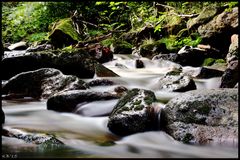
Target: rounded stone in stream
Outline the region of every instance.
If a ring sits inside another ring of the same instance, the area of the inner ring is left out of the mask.
[[[87,85],[91,87],[94,86],[105,86],[114,85],[114,82],[110,80],[106,79],[96,79],[92,80],[90,82],[86,83]]]
[[[144,68],[145,66],[142,60],[138,59],[135,61],[135,64],[136,68]]]
[[[155,86],[161,90],[172,92],[172,91],[177,92],[183,92],[191,90],[195,90],[196,88],[195,82],[189,76],[175,75],[168,75],[171,73],[169,73],[163,77],[160,78],[158,82]],[[171,74],[173,74],[172,72]]]
[[[104,100],[108,100],[120,98],[117,95],[106,92],[96,92],[92,91],[74,90],[70,90],[72,91],[67,91],[59,93],[49,98],[47,102],[47,109],[61,112],[72,112],[76,111],[77,107],[78,104],[83,103],[95,101]]]
[[[181,141],[185,143],[208,144],[227,145],[236,145],[238,138],[238,89],[212,89],[204,90],[190,91],[182,94],[179,96],[172,99],[167,103],[165,107],[161,112],[161,122],[162,130],[166,131],[169,134],[175,139]]]
[[[109,115],[109,120],[107,125],[109,129],[109,130],[118,135],[123,136],[139,132],[143,132],[145,131],[154,129],[155,119],[156,121],[155,116],[153,102],[157,101],[155,96],[153,92],[149,90],[138,89],[134,88],[136,89],[129,90],[118,102],[114,108],[110,116]]]

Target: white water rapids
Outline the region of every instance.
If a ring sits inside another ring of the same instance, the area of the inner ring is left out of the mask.
[[[5,116],[5,123],[3,127],[10,130],[16,129],[23,132],[36,133],[47,133],[55,135],[55,137],[64,143],[67,147],[52,151],[50,153],[43,150],[36,149],[36,145],[31,144],[15,138],[11,138],[2,136],[2,149],[8,154],[15,154],[19,157],[26,157],[30,158],[39,157],[54,157],[59,158],[64,157],[77,158],[81,158],[85,157],[90,158],[178,158],[192,158],[196,157],[203,158],[234,158],[238,157],[238,146],[229,147],[215,146],[196,146],[184,144],[174,140],[168,135],[161,131],[150,131],[131,135],[120,138],[110,132],[107,127],[108,116],[105,116],[110,113],[117,101],[118,100],[96,101],[80,105],[82,106],[75,112],[79,114],[69,113],[62,113],[51,111],[46,109],[46,100],[37,101],[29,99],[23,99],[19,100],[2,100],[2,105]],[[158,100],[162,102],[158,104],[163,106],[167,101],[182,93],[172,92],[168,92],[162,91],[157,88],[158,79],[166,73],[174,68],[179,66],[171,62],[158,60],[152,61],[142,58],[146,68],[136,69],[135,64],[131,57],[123,55],[115,55],[116,60],[103,64],[108,68],[112,70],[122,77],[105,78],[115,82],[115,85],[109,86],[94,87],[89,90],[98,91],[112,91],[117,86],[124,86],[128,88],[141,88],[151,90],[154,92]],[[218,88],[220,81],[220,77],[206,79],[194,79],[197,89],[203,89]],[[115,144],[105,146],[100,144],[111,141]],[[189,69],[189,67],[183,67],[183,71]],[[86,82],[92,79],[84,79]]]

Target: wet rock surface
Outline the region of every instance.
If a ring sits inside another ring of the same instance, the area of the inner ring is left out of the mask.
[[[156,98],[153,92],[148,90],[136,89],[137,88],[130,90],[118,101],[118,102],[114,108],[110,116],[109,115],[109,120],[107,125],[110,130],[114,133],[118,135],[123,136],[139,132],[143,132],[154,128],[154,124],[156,120],[153,103],[156,102]]]
[[[196,88],[195,82],[189,76],[175,75],[166,75],[163,77],[161,77],[156,85],[157,88],[161,90],[172,92],[183,92],[191,90],[195,90]],[[170,74],[175,74],[173,73],[167,73]]]
[[[219,144],[223,143],[227,141],[228,145],[235,145],[238,135],[237,129],[238,125],[238,93],[237,89],[211,89],[209,90],[204,90],[190,91],[170,100],[162,111],[162,119],[163,129],[177,140],[181,141],[185,143],[204,144]]]
[[[67,91],[59,93],[49,98],[47,102],[47,108],[48,110],[52,110],[60,112],[73,112],[82,104],[89,102],[104,100],[119,99],[117,98],[121,98],[115,94],[113,94],[106,92],[100,92],[77,90],[70,90],[72,91]]]
[[[24,132],[14,129],[2,129],[4,130],[4,134],[1,134],[4,136],[19,139],[25,141],[27,143],[29,143],[33,144],[40,145],[43,147],[50,146],[57,146],[64,145],[64,143],[57,139],[53,136],[44,134],[40,134],[28,133]]]
[[[221,77],[223,75],[223,71],[209,68],[207,67],[201,67],[194,69],[185,71],[184,70],[183,75],[187,75],[193,77],[202,79],[206,78]]]
[[[228,65],[227,69],[225,70],[223,75],[222,76],[221,81],[220,88],[232,88],[238,83],[239,79],[239,69],[238,69],[239,67],[238,60],[234,60],[236,61],[231,61]]]
[[[23,72],[13,77],[3,85],[2,90],[2,94],[5,94],[6,96],[5,98],[16,97],[16,95],[24,97],[28,97],[28,96],[36,98],[47,98],[56,93],[65,90],[81,89],[85,89],[87,88],[84,81],[81,80],[75,76],[67,75],[62,74],[59,70],[51,68],[43,68],[41,69],[27,72]]]

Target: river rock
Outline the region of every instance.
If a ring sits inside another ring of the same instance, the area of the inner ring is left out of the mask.
[[[99,86],[107,86],[116,84],[112,81],[107,79],[93,79],[95,80],[91,80],[91,81],[86,83],[86,85],[90,87]]]
[[[178,51],[178,55],[175,60],[174,62],[178,63],[184,66],[190,66],[197,67],[201,66],[206,58],[221,58],[221,55],[214,51],[215,52],[209,52],[203,49],[198,48],[194,48],[190,46],[185,46]]]
[[[203,8],[202,12],[195,18],[193,18],[189,20],[188,19],[187,26],[187,27],[189,30],[193,28],[197,28],[200,25],[208,22],[217,14],[218,10],[216,7],[209,6],[204,8]]]
[[[23,41],[16,43],[9,46],[8,49],[11,50],[23,50],[27,49],[27,43]]]
[[[71,90],[69,91],[61,92],[55,95],[54,95],[47,100],[47,108],[48,110],[52,110],[60,112],[75,112],[80,105],[84,103],[95,101],[106,100],[116,99],[119,98],[116,94],[112,94],[107,92],[99,92],[91,91],[75,90]]]
[[[230,43],[230,38],[234,33],[238,33],[238,7],[234,7],[231,11],[224,11],[220,14],[216,15],[212,20],[205,24],[199,26],[198,28],[198,32],[202,38],[202,43],[211,45],[211,46],[220,50],[220,53],[222,53],[222,58],[225,58],[226,54],[227,54]]]
[[[40,51],[53,49],[53,46],[50,44],[42,44],[35,46],[31,46],[27,48],[26,52],[35,52]]]
[[[191,90],[195,90],[196,88],[195,81],[194,83],[193,79],[188,76],[176,75],[168,75],[171,73],[167,73],[169,74],[162,77],[158,80],[158,83],[154,85],[154,86],[160,90],[171,92],[183,92]]]
[[[70,45],[77,44],[81,39],[80,35],[78,34],[73,25],[73,22],[71,18],[66,18],[57,22],[53,25],[52,30],[49,34],[48,38],[49,38],[52,45],[56,48],[62,48]]]
[[[176,53],[170,53],[168,54],[160,54],[156,55],[151,59],[154,60],[161,59],[170,61],[175,62],[177,60],[178,54]]]
[[[153,103],[157,101],[155,96],[153,92],[148,90],[138,89],[135,88],[128,91],[127,91],[126,95],[123,96],[114,107],[114,108],[111,114],[110,114],[107,126],[108,126],[109,130],[118,135],[123,136],[139,132],[142,132],[153,129],[153,123],[154,125],[156,119],[154,111],[154,107]]]
[[[238,45],[238,36],[239,35],[235,34],[231,36],[231,43],[229,47],[228,53],[226,57],[226,60],[228,64],[232,61],[234,60],[238,60],[239,58],[238,52],[239,54]]]
[[[28,52],[22,55],[10,57],[3,58],[1,66],[2,68],[6,68],[2,72],[2,79],[8,79],[22,72],[30,71],[35,70],[42,68],[54,68],[60,70],[64,74],[70,75],[68,74],[74,75],[80,78],[93,78],[96,70],[96,73],[99,77],[104,76],[108,77],[109,76],[119,76],[112,71],[111,71],[95,60],[85,51],[80,49],[78,49],[71,51],[65,51],[55,50],[35,52]]]
[[[3,136],[19,139],[25,141],[27,143],[29,143],[37,145],[41,145],[43,147],[51,146],[51,147],[55,146],[59,146],[64,145],[64,143],[54,137],[55,136],[50,135],[35,133],[29,133],[25,132],[15,129],[5,129],[4,127],[4,134]]]
[[[205,89],[203,90],[190,91],[180,95],[170,100],[162,111],[161,118],[162,116],[161,123],[162,129],[166,131],[169,134],[175,139],[181,141],[185,143],[204,144],[216,144],[220,145],[225,143],[225,142],[231,145],[236,145],[238,138],[238,89],[211,89],[207,90]]]
[[[195,78],[206,78],[221,77],[223,75],[223,71],[215,69],[207,68],[209,67],[196,67],[198,68],[194,67],[196,68],[186,69],[188,70],[183,70],[183,75],[187,75]]]
[[[227,69],[225,70],[223,75],[222,76],[221,81],[220,88],[232,88],[238,83],[239,79],[239,71],[238,66],[239,68],[238,60],[233,60],[235,61],[230,61],[230,63],[228,65]]]
[[[2,89],[2,94],[4,94],[9,95],[5,98],[10,97],[14,97],[11,95],[15,95],[28,96],[35,98],[47,98],[58,92],[65,90],[82,89],[86,89],[86,87],[85,82],[81,80],[75,76],[67,75],[62,74],[59,70],[51,68],[44,68],[36,70],[25,72],[19,74],[13,77],[8,81],[4,85]]]
[[[143,61],[139,59],[135,60],[135,67],[138,68],[144,68],[145,66]]]

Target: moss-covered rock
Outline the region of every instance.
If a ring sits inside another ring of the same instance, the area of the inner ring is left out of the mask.
[[[133,46],[129,43],[125,41],[121,40],[115,40],[111,45],[111,49],[114,54],[131,54],[132,52],[132,48]]]
[[[237,140],[238,132],[237,133],[238,121],[238,89],[213,89],[209,90],[203,89],[205,90],[190,91],[185,93],[170,100],[162,111],[161,120],[161,125],[166,132],[172,136],[177,140],[182,141],[186,143],[211,144],[227,141],[233,145],[234,141],[228,139],[228,136],[234,140]]]
[[[114,133],[123,136],[139,132],[143,132],[149,130],[153,130],[156,119],[156,116],[154,112],[154,108],[153,103],[157,101],[155,96],[154,93],[148,90],[138,89],[134,89],[130,90],[122,97],[121,98],[115,106],[110,116],[109,115],[108,128]]]
[[[210,7],[205,7],[199,15],[195,18],[190,19],[187,23],[187,28],[189,29],[196,28],[200,25],[208,22],[218,13],[218,9],[216,7],[208,6]]]
[[[230,40],[232,35],[238,33],[238,7],[234,7],[231,11],[225,11],[220,14],[215,16],[212,20],[205,24],[203,24],[198,27],[198,33],[201,35],[202,39],[202,43],[208,44],[212,47],[218,49],[222,54],[222,58],[225,58],[229,48],[229,46],[231,42]]]
[[[73,25],[73,23],[71,19],[69,18],[65,18],[55,23],[53,27],[52,26],[52,31],[50,32],[48,37],[53,45],[57,48],[60,48],[74,44],[75,44],[82,39],[80,37],[79,35],[75,29]]]
[[[155,56],[161,53],[163,54],[167,54],[168,52],[167,48],[166,47],[165,43],[161,43],[160,41],[151,41],[153,42],[142,44],[140,47],[140,54],[142,57],[146,57],[150,59],[151,59]]]

